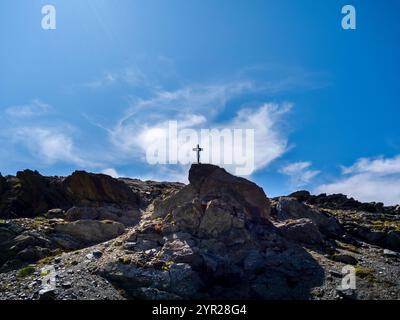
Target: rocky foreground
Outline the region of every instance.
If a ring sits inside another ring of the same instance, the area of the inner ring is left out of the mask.
[[[400,207],[385,207],[379,203],[361,203],[342,195],[324,195],[314,196],[305,191],[296,192],[290,196],[268,199],[263,190],[252,182],[231,175],[221,168],[210,165],[193,165],[189,173],[190,185],[123,179],[114,179],[108,176],[78,171],[68,177],[43,177],[39,173],[27,170],[14,176],[0,177],[0,300],[15,299],[400,299]],[[356,290],[340,288],[343,266],[354,265],[356,276]]]

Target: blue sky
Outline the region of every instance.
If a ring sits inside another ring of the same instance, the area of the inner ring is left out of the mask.
[[[178,165],[150,166],[143,158],[144,136],[156,125],[170,119],[188,121],[194,128],[196,116],[203,118],[202,126],[210,127],[231,126],[237,123],[240,110],[251,110],[243,121],[254,125],[259,163],[251,178],[263,187],[268,195],[274,196],[305,188],[314,192],[343,192],[364,201],[383,201],[388,204],[400,203],[399,57],[400,5],[397,1],[365,0],[361,1],[261,0],[168,0],[139,1],[125,0],[61,0],[43,1],[5,0],[0,2],[0,141],[2,148],[0,155],[0,170],[4,176],[25,168],[36,169],[46,175],[66,175],[77,169],[155,180],[185,180],[187,167]],[[46,31],[41,28],[41,7],[46,4],[55,5],[57,12],[57,30]],[[357,9],[357,30],[341,29],[341,7],[350,3]]]

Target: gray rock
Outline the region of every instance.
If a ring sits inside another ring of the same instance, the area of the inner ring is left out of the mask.
[[[234,176],[230,174],[224,169],[214,165],[208,164],[193,164],[190,169],[189,176],[190,185],[196,190],[202,199],[214,198],[216,194],[226,194],[240,202],[241,205],[245,210],[247,220],[260,221],[267,220],[270,215],[270,202],[262,189],[254,183],[243,178]]]
[[[78,249],[84,247],[84,245],[72,236],[67,234],[59,233],[54,233],[56,234],[52,234],[51,239],[56,245],[64,249],[69,250],[73,250]]]
[[[70,221],[85,220],[96,220],[99,216],[99,210],[98,208],[90,207],[72,207],[66,212],[65,216],[66,220]]]
[[[100,259],[98,258],[102,257],[103,254],[102,251],[98,250],[94,250],[92,253],[93,257],[97,259]]]
[[[65,211],[61,209],[51,209],[50,211],[49,209],[45,215],[48,219],[64,219],[65,217]]]
[[[179,263],[172,265],[169,271],[170,277],[170,291],[184,298],[192,297],[198,291],[201,286],[201,281],[198,275],[192,269],[188,264]]]
[[[389,231],[384,241],[387,248],[392,249],[390,250],[399,251],[400,253],[400,231],[396,231],[392,230],[393,231]]]
[[[139,288],[134,290],[130,293],[138,299],[149,300],[178,300],[182,299],[181,297],[175,294],[165,291],[154,288]]]
[[[315,224],[312,220],[303,218],[303,219],[294,220],[290,220],[278,226],[281,232],[285,238],[307,244],[319,244],[319,245],[323,244],[323,238],[319,230]]]
[[[49,249],[36,246],[29,246],[18,253],[16,257],[20,260],[32,262],[43,258],[48,256],[52,253]]]
[[[330,236],[338,236],[343,234],[343,231],[337,219],[336,218],[316,209],[314,209],[300,202],[296,198],[286,197],[280,197],[276,206],[276,212],[277,218],[281,220],[292,219],[299,219],[306,218],[312,220],[316,225],[321,232],[326,234]]]
[[[69,282],[63,282],[61,286],[63,287],[61,288],[68,289],[72,287],[72,283],[68,281]]]
[[[368,230],[363,236],[364,239],[368,242],[376,244],[379,243],[385,238],[386,234],[386,233],[382,231]]]
[[[47,288],[39,291],[39,300],[54,300],[56,297],[56,290],[51,288]]]
[[[203,214],[200,202],[198,201],[192,201],[194,202],[189,202],[175,208],[172,212],[172,216],[178,227],[185,231],[192,233],[196,233],[200,223]]]
[[[127,290],[130,290],[142,287],[149,287],[158,289],[164,291],[168,291],[170,284],[170,276],[168,270],[159,270],[148,268],[137,267],[132,265],[113,262],[108,264],[101,268],[101,273],[108,279],[116,283],[123,288]]]
[[[199,228],[199,237],[209,237],[218,238],[230,231],[233,225],[233,215],[230,208],[223,202],[219,200],[213,200],[208,203],[203,217],[202,218]]]
[[[198,248],[189,245],[190,241],[186,240],[176,239],[171,240],[173,241],[167,241],[164,245],[162,249],[162,256],[170,261],[174,261],[180,263],[187,263],[193,266],[199,266],[203,261],[201,257],[198,253]]]
[[[253,272],[258,273],[260,272],[266,267],[265,258],[260,252],[256,250],[252,250],[248,255],[244,261],[244,270],[248,272],[255,273]]]
[[[400,257],[400,253],[392,251],[393,250],[384,249],[383,253],[385,256],[392,257]]]
[[[70,236],[77,240],[87,244],[92,244],[104,242],[109,240],[115,238],[124,233],[125,227],[121,223],[110,221],[100,221],[84,220],[80,220],[75,222],[56,225],[55,230],[57,233],[69,235]]]
[[[336,290],[336,294],[337,292],[339,298],[346,300],[356,300],[357,296],[356,291],[353,289],[347,289],[337,288]]]
[[[10,225],[6,224],[0,224],[0,243],[10,240],[16,235],[14,231],[12,229]]]
[[[336,254],[331,257],[333,261],[335,261],[350,265],[355,265],[359,262],[358,261],[354,256],[346,254]]]

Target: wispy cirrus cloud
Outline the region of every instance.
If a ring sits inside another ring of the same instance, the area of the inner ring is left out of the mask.
[[[100,164],[91,160],[87,153],[76,145],[74,134],[75,130],[74,126],[59,120],[52,106],[38,99],[34,99],[30,103],[13,106],[5,108],[1,115],[5,116],[0,131],[0,140],[4,148],[10,152],[12,149],[14,160],[29,166],[36,167],[51,166],[60,163],[68,164],[80,167],[94,167]],[[28,152],[29,156],[27,156],[26,151]]]
[[[105,71],[93,79],[78,85],[72,87],[89,88],[99,90],[115,85],[125,85],[132,88],[145,88],[151,90],[156,90],[163,87],[163,83],[177,80],[177,75],[175,69],[174,62],[170,59],[164,56],[157,56],[150,60],[144,56],[136,56],[134,61],[122,67],[112,70]]]
[[[116,70],[105,71],[91,81],[72,86],[81,90],[88,89],[101,90],[111,86],[119,87],[118,91],[124,91],[129,104],[122,110],[116,107],[112,118],[107,113],[92,115],[82,112],[87,120],[102,130],[96,132],[96,143],[93,144],[94,126],[86,127],[59,119],[60,113],[45,116],[45,103],[35,100],[30,107],[26,106],[9,110],[9,116],[17,120],[2,132],[8,141],[28,150],[33,158],[45,165],[53,165],[64,163],[117,176],[130,165],[139,166],[143,171],[143,175],[153,179],[168,179],[184,181],[187,175],[184,166],[149,166],[145,159],[146,147],[164,134],[169,121],[177,121],[180,129],[255,129],[255,170],[263,168],[286,153],[289,147],[289,129],[283,126],[292,107],[292,103],[269,103],[268,96],[297,89],[308,90],[316,88],[312,75],[297,71],[293,74],[287,73],[283,76],[271,76],[267,82],[266,76],[260,74],[271,71],[259,67],[239,72],[231,77],[217,80],[193,83],[184,81],[177,75],[173,61],[164,57],[159,57],[150,61],[145,59],[141,63],[137,62]],[[36,114],[41,117],[18,123],[17,118],[23,115],[32,117]],[[117,120],[111,120],[117,113],[121,114]],[[79,138],[75,135],[79,130]]]
[[[23,145],[31,152],[32,156],[36,158],[45,164],[50,165],[61,162],[62,163],[71,163],[82,167],[87,166],[93,166],[94,163],[84,158],[81,150],[77,148],[71,135],[66,132],[66,128],[63,129],[46,127],[20,127],[13,130],[12,135],[13,141]]]
[[[255,170],[266,166],[286,152],[288,145],[287,131],[281,129],[279,125],[283,118],[290,110],[292,105],[288,103],[279,104],[267,103],[250,108],[244,107],[238,108],[235,114],[219,119],[219,115],[224,112],[228,103],[235,98],[242,95],[253,91],[255,87],[250,81],[221,84],[213,84],[189,86],[172,91],[159,91],[155,96],[145,100],[132,101],[131,105],[114,127],[106,128],[111,143],[118,150],[121,157],[131,158],[135,154],[141,161],[145,161],[146,148],[168,134],[168,125],[170,121],[178,121],[178,130],[189,129],[200,131],[202,129],[253,129],[255,133]],[[173,143],[176,137],[168,137],[168,141]],[[213,149],[208,153],[216,153]]]
[[[318,186],[315,191],[319,193],[323,192],[328,194],[337,193],[341,193],[349,195],[361,201],[366,202],[379,201],[389,205],[400,204],[400,155],[390,158],[379,157],[375,158],[362,158],[357,161],[350,167],[342,167],[342,176],[335,181]]]
[[[52,109],[50,105],[41,101],[37,99],[33,99],[30,103],[22,105],[11,106],[7,108],[6,107],[5,113],[7,116],[15,118],[26,118],[30,117],[41,116],[47,113]]]
[[[295,162],[287,165],[281,168],[279,172],[290,177],[290,182],[293,187],[303,187],[309,184],[315,176],[316,177],[321,171],[311,169],[312,163],[308,161],[301,161],[299,162]]]

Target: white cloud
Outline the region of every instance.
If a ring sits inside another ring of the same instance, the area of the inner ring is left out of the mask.
[[[235,80],[179,86],[184,81],[176,75],[172,62],[164,58],[160,57],[145,64],[138,63],[125,68],[105,72],[94,81],[75,86],[98,88],[114,85],[121,85],[130,91],[130,104],[121,115],[119,120],[109,124],[109,115],[94,115],[97,121],[90,121],[105,130],[107,136],[103,138],[100,134],[96,144],[89,147],[83,147],[68,130],[64,131],[63,122],[61,127],[55,127],[53,119],[46,118],[23,124],[19,123],[15,129],[11,125],[8,129],[19,143],[26,146],[34,156],[46,164],[55,164],[59,162],[73,163],[89,170],[95,168],[100,171],[105,168],[110,175],[118,175],[114,168],[133,163],[140,165],[146,173],[147,165],[145,154],[148,145],[162,137],[170,120],[179,122],[179,129],[255,129],[255,170],[263,168],[282,155],[288,150],[288,130],[282,126],[285,115],[290,111],[291,104],[262,103],[242,105],[238,104],[246,97],[246,101],[252,102],[248,96],[268,93],[273,94],[287,90],[293,90],[298,82],[304,82],[302,78],[285,76],[278,81],[265,82],[265,77],[253,77],[239,74],[230,78]],[[160,177],[181,181],[186,180],[187,173],[182,171],[183,166],[166,166],[161,169],[154,165],[148,172],[155,173]],[[33,114],[28,108],[22,108],[22,113]],[[176,86],[174,90],[166,89],[165,84]],[[136,85],[140,90],[134,90]],[[235,115],[231,110],[237,110]],[[50,123],[51,127],[46,126]]]
[[[280,172],[290,177],[292,185],[296,187],[301,187],[306,185],[310,183],[312,179],[321,172],[317,170],[311,170],[312,163],[304,161],[302,162],[298,162],[292,163],[280,169],[279,172]]]
[[[267,103],[255,109],[241,109],[233,120],[229,123],[227,123],[227,127],[233,129],[237,128],[248,129],[246,128],[254,129],[255,135],[255,141],[254,145],[255,151],[255,170],[259,169],[268,165],[274,160],[283,155],[288,150],[288,143],[287,132],[281,129],[279,125],[282,120],[282,117],[290,111],[292,107],[292,104],[279,104]]]
[[[13,139],[22,144],[29,149],[32,155],[38,158],[46,164],[50,165],[59,162],[73,163],[80,166],[84,166],[89,164],[89,162],[84,160],[81,155],[79,150],[74,145],[73,138],[66,134],[66,133],[54,128],[30,127],[22,127],[14,130]]]
[[[113,128],[107,129],[111,143],[118,151],[120,156],[130,158],[135,156],[144,162],[147,148],[151,145],[167,136],[168,142],[173,144],[175,137],[168,136],[168,125],[170,121],[178,121],[178,130],[193,129],[198,132],[202,129],[253,129],[255,134],[255,146],[254,161],[256,170],[266,166],[286,152],[288,146],[287,131],[280,128],[280,123],[284,115],[289,112],[292,106],[291,104],[276,104],[268,103],[257,107],[240,109],[237,114],[223,121],[217,120],[217,116],[225,109],[227,102],[239,95],[253,90],[252,84],[248,82],[239,82],[220,85],[189,86],[175,91],[160,91],[153,97],[147,100],[141,100],[134,102],[124,115]],[[215,150],[208,151],[215,154]]]
[[[31,103],[24,105],[11,106],[5,110],[6,114],[9,116],[18,118],[27,117],[40,116],[47,113],[51,108],[49,105],[39,100],[35,99]]]
[[[168,122],[172,120],[178,121],[181,129],[195,127],[206,122],[212,123],[214,118],[223,110],[228,100],[233,98],[246,91],[251,90],[251,84],[247,82],[231,83],[221,85],[204,85],[188,86],[172,91],[157,91],[154,96],[148,99],[140,99],[132,101],[131,105],[113,128],[107,129],[109,136],[111,142],[116,149],[130,156],[139,152],[143,157],[143,151],[151,141],[158,138],[162,133],[159,129],[166,130]]]
[[[400,155],[393,158],[386,159],[382,157],[374,158],[375,159],[363,158],[359,159],[355,164],[349,167],[343,167],[343,173],[346,174],[359,173],[363,173],[386,174],[391,174],[400,173]]]
[[[319,193],[322,192],[330,194],[335,193],[342,193],[353,197],[364,202],[382,202],[388,205],[400,204],[400,155],[392,158],[386,158],[380,157],[371,159],[365,158],[360,159],[353,165],[349,167],[343,167],[342,172],[343,176],[336,181],[319,186],[315,191]]]

